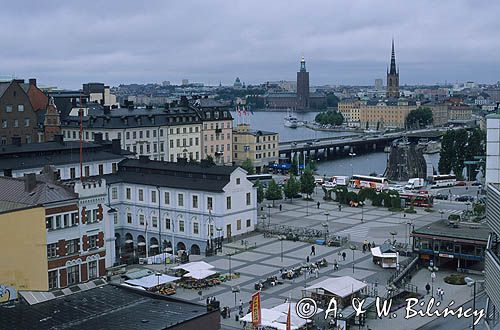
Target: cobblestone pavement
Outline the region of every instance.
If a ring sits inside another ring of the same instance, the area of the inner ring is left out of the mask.
[[[201,296],[194,290],[178,289],[176,296],[187,300],[205,302],[207,296],[214,296],[221,301],[221,306],[229,306],[232,310],[231,319],[222,319],[222,325],[224,329],[242,328],[241,324],[235,320],[234,316],[237,312],[240,298],[243,302],[245,313],[252,294],[256,291],[253,284],[272,275],[279,275],[281,268],[289,268],[304,264],[311,251],[311,244],[303,242],[281,241],[274,237],[268,238],[259,233],[249,237],[224,244],[223,251],[219,255],[202,259],[215,266],[217,271],[224,274],[238,272],[241,277],[203,291]],[[283,210],[279,211],[279,202],[272,208],[265,208],[262,213],[266,214],[266,220],[273,224],[284,224],[299,227],[322,229],[326,219],[325,212],[328,212],[329,228],[330,232],[343,235],[349,235],[352,242],[358,245],[365,240],[374,241],[379,244],[392,237],[389,231],[396,231],[395,239],[400,242],[408,241],[409,220],[417,228],[428,224],[439,219],[440,215],[419,210],[417,214],[407,214],[405,219],[401,213],[393,213],[381,208],[365,206],[363,210],[357,208],[343,207],[339,212],[337,203],[321,201],[318,209],[315,202],[297,201],[292,202],[281,202]],[[261,291],[262,308],[270,308],[284,302],[290,296],[294,302],[302,297],[302,291],[305,287],[333,276],[350,276],[371,284],[377,283],[377,291],[380,296],[387,294],[385,286],[388,278],[393,274],[394,270],[381,268],[373,263],[369,252],[365,253],[358,249],[353,252],[348,246],[334,247],[315,245],[316,255],[310,256],[310,261],[315,262],[324,258],[330,263],[328,267],[319,269],[319,279],[312,275],[292,280],[284,280],[283,284]],[[390,327],[394,330],[399,329],[415,329],[432,320],[431,318],[414,318],[412,322],[398,322],[404,318],[400,314],[396,319],[369,320],[367,324],[374,330]],[[446,272],[439,272],[435,285],[441,284],[447,293],[445,300],[453,299],[464,302],[471,298],[467,287],[448,287],[442,280]],[[424,269],[418,272],[411,280],[418,288],[420,293],[425,294],[425,285],[429,280],[428,270]],[[335,259],[339,262],[339,270],[334,271],[332,266]],[[237,285],[240,291],[235,295],[231,289]],[[338,255],[346,251],[346,261]],[[395,313],[402,313],[402,309]]]

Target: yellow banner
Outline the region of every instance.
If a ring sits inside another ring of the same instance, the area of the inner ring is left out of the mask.
[[[252,295],[252,324],[255,326],[259,326],[261,322],[261,309],[260,292],[258,292]]]

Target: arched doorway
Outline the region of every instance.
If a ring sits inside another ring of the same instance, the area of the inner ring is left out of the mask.
[[[143,235],[139,235],[137,238],[138,254],[138,255],[142,257],[146,255],[146,243],[145,239]]]
[[[150,240],[149,251],[150,255],[155,255],[159,254],[159,247],[158,240],[156,237],[152,237]]]
[[[186,248],[186,245],[182,242],[178,242],[177,245],[177,251],[180,250],[184,250],[185,252]]]
[[[125,246],[125,252],[133,252],[134,248],[134,242],[132,234],[128,233],[126,233],[125,236],[125,242],[124,240]]]
[[[193,255],[200,255],[200,247],[198,245],[194,244],[191,247],[191,252],[189,252]]]

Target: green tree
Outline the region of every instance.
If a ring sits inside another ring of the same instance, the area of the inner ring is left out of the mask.
[[[320,124],[325,125],[341,125],[344,121],[344,119],[341,113],[337,111],[333,111],[329,110],[329,111],[318,113],[315,118],[315,121]]]
[[[307,198],[310,198],[310,196],[314,191],[314,189],[316,185],[312,170],[308,167],[306,167],[303,173],[300,178],[301,192],[307,194]]]
[[[448,174],[451,172],[453,164],[454,150],[455,130],[448,130],[443,136],[442,140],[441,145],[440,157],[438,167],[440,174]]]
[[[324,191],[324,195],[323,199],[326,200],[332,200],[331,193],[332,195],[333,189],[328,189],[324,187],[322,187],[323,193]]]
[[[371,188],[363,188],[358,192],[358,196],[359,200],[364,202],[367,199],[373,200],[373,199],[376,194],[376,193],[375,189]]]
[[[258,179],[255,184],[255,186],[257,189],[257,200],[259,204],[262,203],[265,197],[265,195],[264,188],[262,184]]]
[[[282,190],[280,186],[276,183],[274,179],[269,183],[269,184],[266,191],[266,198],[267,200],[271,200],[273,203],[273,208],[274,206],[275,200],[279,200],[282,199]]]
[[[485,132],[478,128],[477,128],[470,132],[467,144],[465,151],[465,160],[471,161],[476,160],[475,157],[480,156],[485,156],[486,135]],[[474,180],[476,176],[476,171],[482,166],[478,164],[468,165],[467,171],[467,175],[471,177],[469,180]]]
[[[433,123],[433,116],[432,111],[430,108],[426,107],[420,107],[412,111],[411,110],[406,119],[406,127],[409,128],[414,129],[418,129],[424,127]]]
[[[295,154],[292,161],[291,165],[291,169],[290,170],[292,175],[298,175],[298,165],[297,154]]]
[[[255,169],[254,168],[251,160],[247,158],[241,165],[241,169],[242,168],[248,172],[248,173],[246,174],[251,175],[255,173]]]
[[[453,171],[458,178],[463,179],[463,173],[465,157],[465,150],[467,145],[468,139],[468,133],[465,129],[461,129],[456,131],[455,135],[454,144],[454,151],[452,161],[452,167]]]
[[[296,196],[300,191],[301,187],[300,183],[294,176],[290,176],[289,180],[286,183],[283,188],[283,190],[285,197],[290,199],[290,201],[292,201],[294,196]]]
[[[348,191],[346,187],[344,186],[338,186],[334,188],[336,198],[335,200],[341,204],[347,204],[347,195]]]

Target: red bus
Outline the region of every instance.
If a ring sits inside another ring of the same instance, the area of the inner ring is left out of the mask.
[[[401,195],[400,193],[400,198],[405,200],[405,205],[408,206],[428,207],[432,207],[433,205],[433,196],[428,194],[406,193],[402,193]]]

